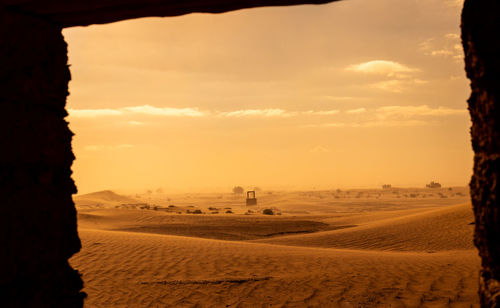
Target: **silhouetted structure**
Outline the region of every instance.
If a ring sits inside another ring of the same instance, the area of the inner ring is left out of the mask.
[[[429,188],[440,188],[442,187],[440,183],[432,181],[428,184],[426,184],[426,187]]]
[[[385,189],[391,189],[392,187],[392,185],[390,184],[386,184],[382,185],[382,188]]]
[[[252,205],[256,205],[257,204],[257,200],[255,195],[255,191],[247,191],[246,205],[248,206]]]

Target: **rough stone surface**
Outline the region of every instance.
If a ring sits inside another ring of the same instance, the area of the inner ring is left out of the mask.
[[[471,95],[468,101],[471,118],[473,123],[471,129],[472,145],[475,153],[474,160],[474,173],[470,183],[471,195],[476,222],[475,226],[475,242],[482,260],[482,266],[480,278],[480,299],[483,307],[500,307],[500,100],[500,1],[492,1],[466,0],[464,6],[462,14],[462,40],[464,48],[467,75],[471,82]]]
[[[71,196],[77,190],[71,178],[71,165],[74,158],[71,148],[72,135],[64,118],[66,114],[65,105],[70,75],[67,63],[67,47],[61,34],[61,28],[38,19],[8,12],[0,8],[0,193],[2,200],[0,208],[0,307],[82,307],[84,294],[79,292],[83,286],[80,275],[68,265],[68,258],[80,250],[80,243],[76,227],[76,212]]]
[[[217,13],[246,8],[269,6],[278,6],[304,4],[321,4],[331,2],[336,0],[240,0],[236,1],[232,0],[186,0],[182,1],[176,0],[74,0],[70,1],[64,0],[0,0],[0,5],[4,5],[7,9],[28,14],[42,16],[58,24],[63,27],[80,26],[84,26],[92,24],[99,24],[134,18],[157,16],[155,17],[176,16],[195,12],[206,13]]]

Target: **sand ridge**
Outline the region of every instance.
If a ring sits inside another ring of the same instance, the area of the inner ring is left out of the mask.
[[[314,214],[306,207],[307,214],[290,214],[285,203],[276,206],[284,215],[278,216],[231,214],[179,214],[170,212],[124,208],[84,208],[79,210],[79,232],[83,246],[82,251],[71,259],[71,264],[82,273],[88,298],[85,303],[87,307],[478,307],[477,286],[479,258],[472,244],[472,212],[468,204],[449,205],[449,199],[440,206],[406,203],[405,207],[392,210],[383,205],[381,210],[366,211],[366,206],[353,199],[353,207],[346,213],[332,207],[321,213],[322,205],[317,205]],[[302,227],[318,227],[310,232],[290,235],[285,232]],[[233,210],[243,212],[246,207],[233,204]],[[369,208],[376,208],[377,199],[371,201]],[[188,230],[194,226],[203,236]],[[226,237],[226,232],[233,232],[233,237]],[[332,230],[339,225],[350,226]],[[277,196],[283,200],[291,196]],[[298,205],[290,205],[295,210]]]

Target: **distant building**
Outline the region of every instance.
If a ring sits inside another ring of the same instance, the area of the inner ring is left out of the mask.
[[[440,183],[432,181],[430,183],[425,186],[428,188],[440,188],[442,187]]]
[[[255,196],[255,191],[247,191],[246,205],[248,206],[251,205],[255,205],[257,204],[257,200]]]
[[[392,187],[392,185],[390,184],[386,184],[382,185],[382,188],[385,189],[391,189]]]

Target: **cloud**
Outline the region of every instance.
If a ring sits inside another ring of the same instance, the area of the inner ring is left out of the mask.
[[[332,127],[337,128],[341,127],[362,128],[387,127],[407,127],[428,125],[431,123],[423,118],[428,117],[439,117],[459,115],[463,115],[467,113],[466,108],[460,109],[451,108],[440,106],[441,107],[432,108],[427,105],[421,105],[417,106],[385,106],[377,108],[373,110],[368,110],[365,108],[352,109],[344,112],[354,114],[363,112],[362,121],[344,122],[331,122],[314,124],[310,124],[299,126],[305,128],[315,128],[313,127],[327,128]]]
[[[389,77],[398,75],[402,73],[411,73],[419,71],[418,69],[408,67],[397,62],[392,61],[380,60],[375,60],[357,64],[348,66],[345,70],[349,71],[376,74],[384,75]]]
[[[326,148],[322,146],[319,146],[319,145],[309,150],[309,152],[314,153],[325,153],[330,151]]]
[[[219,116],[224,117],[234,117],[238,118],[243,117],[267,117],[265,118],[272,117],[290,117],[296,115],[296,112],[291,112],[281,109],[249,109],[245,110],[240,110],[228,112],[223,112],[219,113]]]
[[[349,100],[360,99],[359,97],[343,96],[336,96],[324,95],[317,98],[322,99],[337,101],[342,101]]]
[[[113,109],[83,109],[79,110],[75,109],[68,109],[68,112],[71,117],[86,118],[92,118],[104,116],[113,116],[122,115],[123,113],[122,111]]]
[[[400,93],[409,88],[413,85],[418,84],[426,83],[426,81],[413,77],[416,73],[421,71],[418,69],[409,67],[394,61],[380,60],[375,60],[348,66],[345,70],[355,72],[371,74],[381,76],[384,80],[383,80],[366,85],[372,88],[395,93]]]
[[[155,107],[148,105],[143,105],[141,106],[126,107],[115,109],[68,109],[69,116],[73,118],[92,118],[109,116],[130,115],[139,114],[163,116],[176,117],[199,117],[207,115],[207,113],[198,110],[198,108],[183,108],[159,107]]]
[[[426,105],[421,105],[419,106],[386,106],[378,108],[375,111],[377,118],[381,119],[408,118],[427,116],[445,116],[466,114],[468,110],[464,109],[455,109],[441,106],[436,108],[432,108]]]
[[[345,111],[345,113],[350,114],[357,114],[364,113],[366,110],[366,108],[358,108],[356,109],[352,109]]]
[[[126,107],[121,109],[123,110],[132,113],[142,114],[163,116],[186,117],[199,117],[207,114],[198,110],[198,108],[177,108],[165,107],[159,108],[161,107],[155,107],[148,105],[141,105],[143,106]]]
[[[144,124],[143,122],[137,121],[128,121],[127,124],[135,126],[139,126]]]
[[[301,127],[318,128],[337,128],[341,127],[360,128],[388,127],[406,127],[421,126],[429,124],[426,121],[416,120],[387,121],[383,120],[373,120],[375,121],[357,122],[351,122],[347,123],[343,122],[325,123],[317,124],[305,125]]]
[[[346,123],[340,122],[333,122],[331,123],[310,124],[307,124],[299,126],[299,127],[306,128],[327,127],[343,127],[347,126]]]
[[[385,91],[396,93],[401,93],[405,90],[413,85],[418,84],[423,84],[427,83],[427,81],[419,79],[391,79],[370,84],[370,87]]]
[[[339,112],[339,110],[330,110],[318,111],[311,110],[303,112],[303,114],[308,115],[331,115],[338,114]]]
[[[435,57],[450,58],[457,62],[461,62],[463,59],[463,51],[462,47],[460,43],[460,36],[456,33],[447,33],[441,37],[435,38],[430,38],[420,43],[420,49],[425,55]]]

